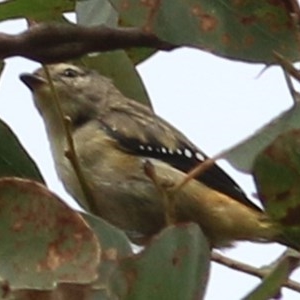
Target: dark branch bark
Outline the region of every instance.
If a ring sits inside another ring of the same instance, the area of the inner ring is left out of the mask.
[[[130,28],[109,28],[104,26],[86,27],[76,25],[54,24],[44,24],[32,25],[28,30],[18,35],[11,35],[0,33],[0,59],[3,59],[14,56],[21,56],[43,63],[53,63],[75,58],[91,52],[101,52],[120,49],[124,49],[134,47],[145,47],[168,51],[176,48],[176,46],[158,39],[155,35],[143,31],[138,29]]]

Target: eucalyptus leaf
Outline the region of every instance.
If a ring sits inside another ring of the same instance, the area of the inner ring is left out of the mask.
[[[42,185],[33,181],[14,178],[1,178],[0,183],[0,235],[1,239],[0,250],[0,277],[5,279],[11,289],[54,289],[58,283],[68,283],[83,284],[90,283],[97,278],[97,268],[100,261],[100,246],[96,237],[79,213],[74,211]]]
[[[147,300],[158,299],[170,300],[195,299],[203,299],[208,276],[210,261],[210,251],[206,239],[198,225],[194,224],[187,224],[185,225],[172,226],[162,231],[151,243],[145,250],[138,255],[127,259],[122,262],[122,268],[129,280],[129,294],[124,299],[128,300],[139,299]]]
[[[289,6],[282,1],[254,1],[192,0],[154,1],[126,0],[110,0],[118,11],[121,19],[126,25],[138,27],[145,31],[154,33],[161,39],[180,46],[190,46],[202,49],[223,57],[251,62],[275,63],[273,52],[276,51],[293,61],[299,60],[299,55],[298,29],[292,17],[293,11],[289,10]]]
[[[0,20],[6,20],[20,18],[25,18],[30,19],[35,21],[58,20],[62,20],[62,13],[73,11],[75,7],[75,1],[63,0],[53,0],[49,1],[31,0],[30,1],[24,0],[15,0],[11,1],[0,2]]]
[[[18,139],[14,134],[10,128],[0,119],[0,177],[13,176],[32,179],[40,182],[44,183],[42,176],[33,160],[22,146]]]

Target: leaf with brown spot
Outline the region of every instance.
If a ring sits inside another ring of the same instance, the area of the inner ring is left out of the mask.
[[[280,135],[267,147],[257,157],[254,164],[254,177],[260,199],[268,214],[276,221],[284,226],[284,231],[291,241],[295,241],[300,245],[300,170],[300,130],[294,129]]]
[[[143,300],[151,299],[202,299],[204,295],[209,271],[210,251],[205,238],[198,225],[194,224],[187,224],[183,225],[171,226],[164,230],[156,237],[152,241],[143,252],[137,255],[133,256],[121,261],[121,267],[127,279],[129,288],[128,294],[124,299],[128,300],[135,299],[139,299],[139,295],[143,295]]]
[[[0,184],[0,277],[7,281],[10,289],[32,288],[37,289],[50,289],[55,287],[58,282],[72,282],[77,284],[88,283],[96,279],[97,275],[97,269],[100,259],[100,248],[96,237],[79,213],[75,212],[42,185],[32,181],[13,178],[2,178]]]
[[[281,135],[262,152],[257,158],[254,164],[254,175],[260,197],[264,206],[270,215],[276,220],[283,221],[284,219],[288,219],[288,213],[290,209],[295,214],[298,208],[298,215],[300,215],[300,187],[299,183],[300,179],[300,130],[291,130]],[[295,219],[293,225],[300,225],[300,219]]]
[[[154,33],[161,39],[176,45],[197,47],[224,57],[252,62],[274,63],[274,51],[279,52],[292,61],[299,60],[299,33],[294,18],[295,14],[284,1],[260,1],[184,0],[163,1],[153,0],[146,1],[136,0],[112,0],[113,5],[119,12],[121,23],[141,28],[146,31]]]
[[[155,50],[146,48],[136,48],[133,50],[131,49],[106,52],[96,55],[88,55],[80,59],[81,64],[82,63],[87,67],[95,69],[101,74],[110,78],[113,79],[114,83],[122,92],[126,96],[141,102],[151,107],[151,103],[144,85],[137,71],[133,65],[146,58]],[[89,0],[91,1],[81,1],[76,4],[76,9],[77,23],[89,27],[104,24],[109,27],[117,27],[118,18],[118,14],[109,1]]]
[[[84,213],[82,215],[87,221],[99,239],[101,246],[101,263],[98,270],[99,275],[97,280],[93,285],[93,292],[95,295],[95,299],[123,299],[127,292],[128,288],[128,284],[124,275],[120,270],[120,261],[126,257],[133,255],[130,243],[123,231],[120,230],[98,217]]]

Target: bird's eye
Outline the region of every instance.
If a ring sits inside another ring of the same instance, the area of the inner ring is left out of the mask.
[[[73,78],[78,76],[79,74],[77,71],[71,68],[68,68],[63,71],[63,75],[66,77]]]

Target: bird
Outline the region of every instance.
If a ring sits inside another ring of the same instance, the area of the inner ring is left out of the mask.
[[[233,246],[236,241],[270,242],[281,240],[281,227],[267,216],[265,212],[249,200],[238,184],[215,163],[180,187],[176,189],[191,170],[208,159],[207,155],[191,142],[185,135],[159,116],[148,106],[127,97],[116,87],[112,80],[93,70],[67,63],[57,63],[41,68],[32,73],[23,73],[19,77],[32,93],[34,103],[43,120],[53,156],[56,170],[66,189],[74,199],[87,209],[82,185],[66,152],[68,145],[64,121],[59,112],[69,120],[69,129],[80,169],[88,187],[93,207],[92,213],[102,218],[124,231],[133,243],[144,245],[154,236],[171,223],[175,224],[180,223],[193,222],[199,225],[212,248],[224,248]],[[57,96],[58,106],[52,100]]]

